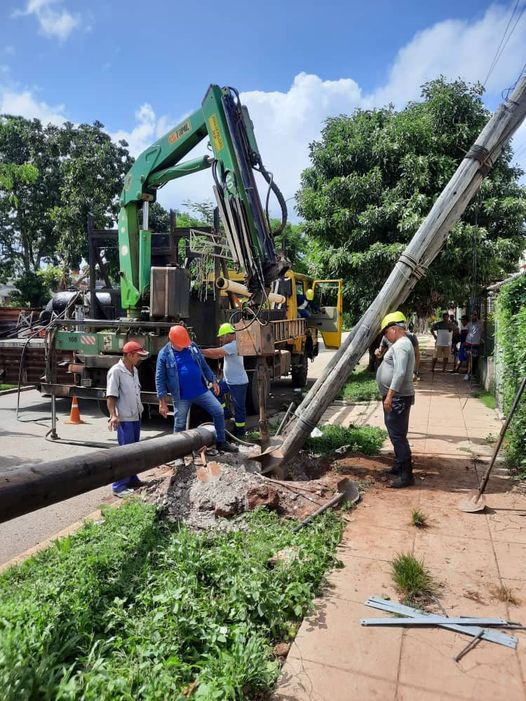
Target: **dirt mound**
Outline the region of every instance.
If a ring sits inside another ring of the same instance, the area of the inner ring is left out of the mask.
[[[222,454],[211,456],[204,463],[201,456],[189,457],[168,471],[166,478],[158,481],[145,490],[144,495],[147,500],[157,504],[166,518],[174,522],[183,522],[193,529],[235,530],[244,528],[246,523],[246,513],[260,506],[276,511],[285,518],[303,519],[330,500],[336,491],[342,472],[332,467],[337,464],[325,459],[317,462],[310,456],[300,453],[292,465],[293,480],[278,481],[259,474],[259,463],[251,459],[255,454],[248,449],[242,448],[239,454]],[[317,479],[309,479],[309,474],[322,475]]]

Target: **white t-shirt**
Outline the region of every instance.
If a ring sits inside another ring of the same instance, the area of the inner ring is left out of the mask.
[[[474,345],[478,345],[481,343],[482,329],[482,323],[479,319],[478,321],[472,321],[468,322],[468,333],[466,339],[466,343]]]
[[[248,384],[248,377],[244,367],[244,361],[243,357],[238,355],[237,350],[237,341],[235,340],[221,346],[225,352],[224,365],[224,376],[227,383],[233,385]]]

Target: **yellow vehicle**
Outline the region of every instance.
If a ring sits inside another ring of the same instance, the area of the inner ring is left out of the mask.
[[[273,293],[281,297],[281,301],[272,301],[261,313],[261,317],[252,323],[239,319],[246,297],[238,291],[242,287],[243,275],[228,270],[228,279],[236,283],[233,291],[221,277],[218,284],[222,289],[220,319],[231,321],[237,328],[238,352],[243,355],[250,383],[247,402],[250,411],[256,411],[258,404],[258,388],[256,378],[256,369],[260,358],[265,359],[266,387],[272,381],[290,375],[293,387],[302,388],[307,382],[309,360],[314,360],[318,353],[320,336],[326,348],[335,349],[339,348],[341,341],[343,313],[342,306],[342,280],[319,280],[307,275],[290,270],[272,288]],[[240,311],[237,315],[236,306]]]

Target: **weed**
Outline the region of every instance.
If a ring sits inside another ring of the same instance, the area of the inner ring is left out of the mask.
[[[314,438],[309,438],[305,444],[306,449],[319,454],[327,454],[343,446],[349,446],[349,450],[353,452],[359,452],[368,455],[377,455],[384,440],[387,435],[385,431],[376,427],[367,426],[359,427],[350,426],[344,427],[338,425],[326,424],[319,427],[324,435]]]
[[[492,597],[502,602],[508,603],[512,605],[517,606],[521,603],[519,599],[514,595],[513,590],[505,585],[500,585],[496,586],[490,586],[490,593]]]
[[[422,561],[417,560],[412,554],[398,554],[391,563],[393,580],[396,587],[407,602],[416,602],[431,597],[434,593],[436,589],[436,583]]]
[[[247,531],[228,533],[193,533],[181,526],[162,522],[153,507],[134,500],[118,509],[104,509],[104,524],[87,524],[83,529],[0,576],[0,698],[4,701],[32,698],[63,699],[136,699],[140,701],[169,698],[228,699],[266,698],[280,671],[272,655],[272,643],[292,637],[298,622],[311,607],[313,597],[322,589],[325,571],[335,563],[335,549],[342,532],[342,518],[331,512],[319,517],[307,528],[293,534],[293,526],[264,511],[250,514]],[[268,568],[269,558],[281,549],[294,546],[300,554],[291,566]]]
[[[418,528],[424,528],[428,527],[428,523],[427,518],[419,509],[413,509],[411,516],[411,520],[413,525]]]
[[[354,402],[380,400],[381,398],[375,379],[366,369],[352,374],[349,380],[343,388],[338,396],[338,398]]]
[[[472,392],[472,396],[479,399],[487,408],[492,409],[496,409],[497,404],[495,396],[489,392],[484,390],[476,390]]]
[[[490,445],[495,443],[497,439],[497,435],[496,437],[493,433],[489,433],[484,439],[484,441],[485,443]]]

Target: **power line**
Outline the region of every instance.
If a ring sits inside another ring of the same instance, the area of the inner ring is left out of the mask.
[[[496,52],[483,84],[485,87],[488,80],[501,57],[503,52],[524,12],[525,7],[523,6],[518,15],[512,28],[508,34],[508,30],[521,0],[516,0],[515,5],[512,11]]]

